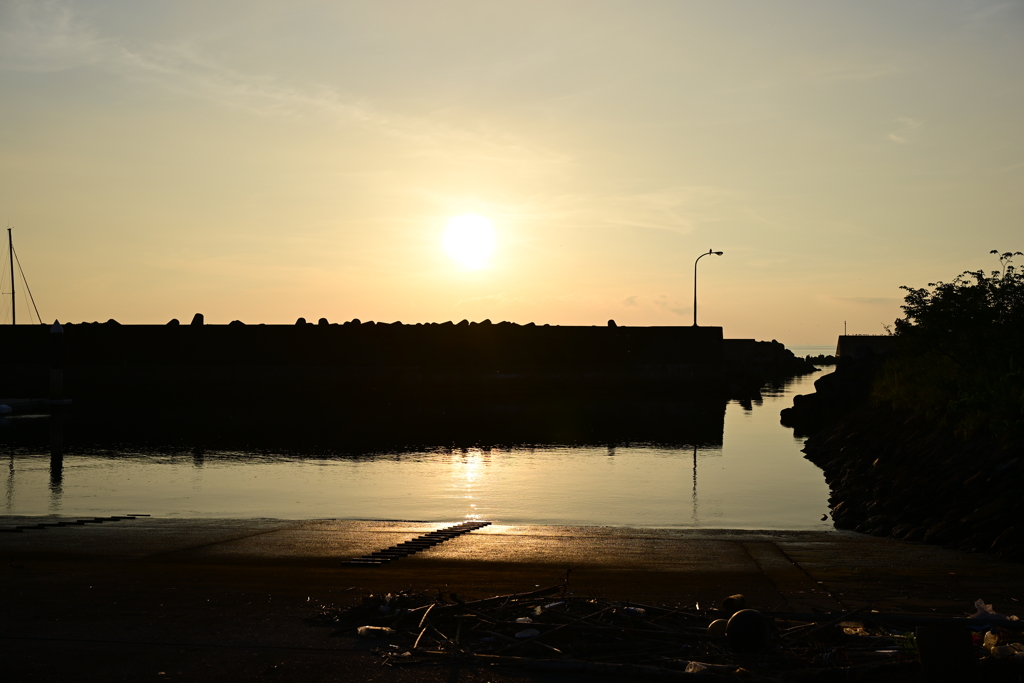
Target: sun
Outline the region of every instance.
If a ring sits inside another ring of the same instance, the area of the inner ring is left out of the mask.
[[[488,218],[473,213],[450,218],[442,238],[443,247],[449,255],[467,269],[478,269],[486,267],[495,245],[495,235],[492,221]]]

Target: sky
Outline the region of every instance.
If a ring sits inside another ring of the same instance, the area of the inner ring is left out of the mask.
[[[900,315],[901,285],[919,287],[972,270],[999,267],[991,252],[1024,249],[1024,2],[823,0],[690,2],[686,0],[344,1],[183,0],[179,2],[0,0],[0,209],[43,320],[157,324],[203,312],[207,323],[293,323],[297,318],[417,323],[467,319],[562,325],[692,325],[695,259],[712,249],[698,264],[698,323],[723,326],[726,338],[778,339],[788,345],[832,344],[841,333],[879,334]],[[447,253],[441,240],[451,218],[473,214],[491,221],[494,248],[486,262],[467,267]],[[29,322],[28,308],[18,299],[18,323]]]

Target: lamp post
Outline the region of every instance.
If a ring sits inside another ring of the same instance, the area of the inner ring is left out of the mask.
[[[700,259],[704,256],[712,254],[720,256],[725,252],[719,251],[714,251],[709,248],[709,251],[700,255],[695,261],[694,270],[694,300],[693,305],[694,319],[693,326],[697,327],[697,265]]]

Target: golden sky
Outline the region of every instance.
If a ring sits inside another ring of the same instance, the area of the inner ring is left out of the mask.
[[[338,1],[68,2],[0,0],[0,209],[45,320],[161,323],[203,311],[208,323],[292,323],[297,317],[415,322],[490,319],[570,325],[690,325],[694,259],[711,248],[726,254],[700,260],[699,322],[724,327],[726,337],[773,338],[790,345],[834,343],[846,320],[850,333],[879,333],[899,315],[900,285],[918,286],[997,263],[987,252],[1024,248],[1024,2],[642,1]],[[451,218],[469,213],[491,219],[495,248],[484,267],[466,268],[447,253],[441,240]]]

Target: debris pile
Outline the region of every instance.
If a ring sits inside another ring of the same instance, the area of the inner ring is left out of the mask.
[[[953,674],[964,680],[978,672],[988,680],[1020,680],[1024,672],[1024,622],[990,612],[970,618],[950,618],[878,613],[868,606],[846,613],[801,614],[746,609],[743,595],[730,595],[715,609],[701,609],[700,605],[670,607],[570,596],[561,585],[546,589],[469,601],[453,593],[370,595],[356,606],[322,613],[313,622],[334,628],[333,636],[373,638],[384,665],[401,667],[452,663],[519,667],[527,669],[648,680],[687,679],[698,673],[706,680],[788,681],[890,681],[943,680]]]

